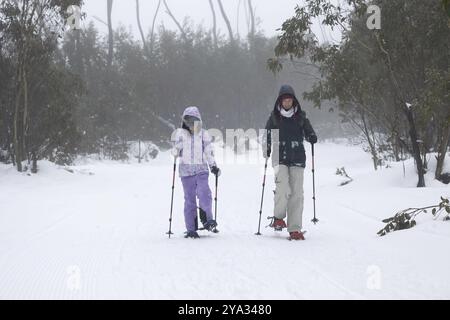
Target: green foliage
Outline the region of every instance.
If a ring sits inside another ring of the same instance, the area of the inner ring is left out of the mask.
[[[276,48],[274,57],[268,60],[268,68],[275,72],[280,71],[284,65],[280,62],[284,56],[294,59],[304,59],[317,66],[320,71],[321,77],[313,86],[311,91],[305,93],[304,97],[313,102],[316,107],[331,103],[337,106],[344,121],[361,131],[376,168],[380,165],[380,159],[387,157],[398,161],[404,158],[405,153],[417,155],[414,149],[417,140],[423,141],[420,152],[425,154],[431,150],[439,151],[439,142],[446,133],[446,124],[448,124],[450,76],[448,65],[450,48],[450,38],[448,34],[448,18],[442,8],[441,0],[429,0],[392,1],[374,0],[369,3],[380,7],[382,14],[382,26],[380,30],[369,30],[366,25],[368,1],[347,1],[346,11],[327,0],[307,0],[303,6],[296,8],[295,15],[283,24]],[[340,28],[344,39],[338,44],[319,44],[311,30],[312,21],[320,20],[325,28]],[[413,106],[414,131],[411,122],[407,115],[406,102]],[[416,139],[412,139],[411,130],[415,132]]]
[[[450,0],[442,0],[444,8],[446,12],[450,19]]]
[[[153,52],[148,57],[140,44],[123,28],[118,28],[115,32],[115,53],[112,66],[109,68],[106,63],[105,40],[99,37],[95,28],[91,25],[79,34],[78,44],[74,34],[68,34],[63,44],[62,59],[73,73],[79,74],[86,86],[87,94],[81,98],[81,103],[77,110],[79,129],[84,132],[81,147],[82,152],[95,152],[104,138],[116,136],[121,140],[151,140],[161,146],[167,142],[174,127],[179,126],[181,114],[187,105],[199,105],[206,120],[206,126],[218,128],[234,127],[236,122],[243,127],[259,127],[267,114],[260,109],[274,103],[273,92],[277,90],[275,80],[265,68],[265,59],[273,49],[273,43],[267,38],[254,36],[251,49],[246,43],[232,44],[222,41],[215,47],[210,34],[201,28],[194,31],[189,28],[185,28],[185,36],[160,28],[157,34]]]
[[[152,141],[160,147],[167,147],[173,129],[179,126],[182,111],[188,105],[198,105],[203,113],[206,128],[233,128],[238,122],[241,127],[260,127],[265,121],[270,107],[274,102],[274,94],[278,88],[276,80],[266,68],[266,60],[273,50],[275,41],[256,33],[250,41],[230,43],[221,38],[215,46],[210,31],[201,27],[195,28],[186,22],[184,36],[161,27],[155,34],[152,52],[143,49],[141,41],[134,39],[132,34],[123,26],[114,30],[114,54],[112,64],[108,65],[108,40],[91,24],[79,31],[68,30],[65,34],[55,33],[64,21],[58,19],[45,20],[46,28],[52,32],[37,35],[32,55],[29,78],[30,89],[30,126],[27,139],[27,152],[36,154],[39,159],[48,159],[62,163],[68,163],[78,154],[97,153],[109,158],[122,160],[127,158],[128,141]],[[12,130],[14,110],[15,75],[17,66],[16,44],[14,40],[17,35],[11,26],[12,16],[20,13],[19,7],[12,5],[14,1],[6,1],[0,8],[0,38],[5,40],[0,41],[0,75],[2,83],[0,90],[0,149],[7,150],[13,138]],[[62,16],[66,15],[64,6],[69,1],[52,1],[53,11]],[[8,32],[1,31],[8,27]]]
[[[413,227],[417,224],[415,219],[418,215],[422,213],[427,213],[431,208],[431,212],[435,219],[439,218],[440,214],[445,212],[446,214],[443,220],[448,222],[450,215],[450,203],[448,198],[441,197],[441,201],[438,205],[421,208],[411,208],[403,210],[395,214],[395,216],[383,220],[387,225],[377,233],[380,236],[384,236],[389,233],[395,231],[408,229]]]
[[[0,81],[4,90],[0,90],[0,116],[2,123],[0,134],[0,148],[8,150],[9,158],[4,161],[14,160],[20,172],[23,159],[27,161],[29,165],[33,161],[32,170],[37,170],[34,163],[39,159],[53,157],[58,162],[61,156],[52,156],[63,154],[64,162],[76,151],[74,146],[78,138],[72,115],[72,111],[77,102],[77,98],[80,93],[78,82],[70,76],[68,72],[55,64],[54,55],[58,48],[58,40],[64,30],[67,6],[72,5],[81,5],[82,1],[55,0],[51,1],[33,1],[29,0],[15,1],[4,0],[0,4]],[[17,132],[17,138],[13,138],[13,132]],[[12,154],[16,156],[11,159]]]

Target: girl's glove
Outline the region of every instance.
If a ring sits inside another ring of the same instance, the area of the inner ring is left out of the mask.
[[[212,166],[211,169],[212,174],[213,174],[218,177],[221,175],[221,170],[216,166]]]

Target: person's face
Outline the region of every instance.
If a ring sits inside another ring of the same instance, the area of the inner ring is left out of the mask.
[[[198,118],[191,116],[187,116],[184,118],[184,122],[190,130],[192,132],[198,133],[201,128],[201,122]]]
[[[286,110],[290,110],[293,106],[293,98],[291,97],[287,97],[282,99],[282,107]]]

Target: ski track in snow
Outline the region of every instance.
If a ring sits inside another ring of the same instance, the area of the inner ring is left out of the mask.
[[[0,165],[0,299],[290,299],[327,299],[450,298],[449,277],[450,258],[447,253],[450,242],[450,224],[423,217],[415,229],[394,233],[382,238],[376,237],[376,232],[384,226],[381,220],[410,205],[411,198],[419,205],[429,205],[450,194],[449,186],[439,185],[419,190],[414,188],[414,178],[394,180],[391,176],[401,177],[404,170],[400,167],[375,173],[371,167],[370,157],[357,147],[325,143],[317,145],[316,168],[318,225],[312,225],[312,179],[310,167],[305,171],[305,194],[304,229],[308,231],[305,242],[287,241],[287,232],[275,232],[267,227],[266,217],[272,215],[274,187],[272,169],[268,172],[261,228],[262,236],[255,236],[258,220],[263,164],[221,165],[223,173],[219,180],[218,235],[201,231],[201,239],[184,239],[183,198],[180,180],[176,180],[172,240],[167,235],[170,204],[172,165],[170,156],[164,152],[155,162],[140,165],[97,162],[83,165],[77,170],[92,172],[96,175],[72,174],[44,162],[39,174],[31,177],[17,174],[9,167]],[[381,288],[371,290],[367,285],[370,265],[380,269]],[[334,175],[336,168],[344,166],[355,181],[345,186],[339,187],[340,178]],[[211,176],[211,187],[214,194],[214,184]],[[413,171],[412,163],[407,170]]]

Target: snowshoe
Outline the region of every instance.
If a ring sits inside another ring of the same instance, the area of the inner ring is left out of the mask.
[[[274,228],[275,231],[281,231],[285,228],[287,228],[287,226],[284,220],[283,219],[279,219],[275,217],[268,217],[269,221],[270,219],[272,220],[268,227]]]
[[[200,237],[196,231],[187,231],[185,234],[185,238],[191,238],[195,239],[200,238]]]
[[[306,232],[307,231],[302,232],[294,231],[295,232],[290,232],[290,237],[289,235],[288,240],[305,240],[304,235]]]

